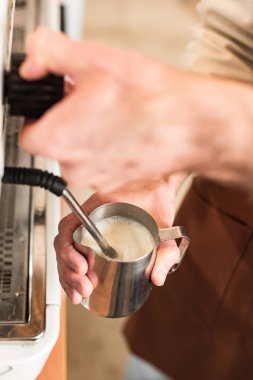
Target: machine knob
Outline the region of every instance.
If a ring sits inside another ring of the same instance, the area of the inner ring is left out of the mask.
[[[64,81],[63,77],[52,75],[47,76],[41,80],[35,81],[26,81],[21,78],[18,71],[20,66],[25,58],[25,54],[13,54],[12,58],[11,71],[4,74],[4,95],[9,105],[9,114],[12,116],[23,116],[29,118],[38,118],[44,114],[48,109],[63,98],[64,90]]]

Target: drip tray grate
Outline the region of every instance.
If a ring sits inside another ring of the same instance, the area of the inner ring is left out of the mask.
[[[14,243],[13,230],[9,231],[7,230],[0,234],[0,302],[9,301],[10,303],[11,297],[11,290],[13,259],[13,253]]]
[[[30,236],[31,192],[30,188],[7,185],[3,185],[1,193],[0,210],[0,313],[0,324],[5,323],[25,323],[29,315],[29,304],[28,300],[29,286],[29,260]],[[11,125],[7,126],[5,163],[13,166],[17,165],[31,166],[31,158],[25,153],[21,153],[18,147],[18,138],[21,122],[12,118]]]

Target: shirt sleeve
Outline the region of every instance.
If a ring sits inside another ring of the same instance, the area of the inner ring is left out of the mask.
[[[197,8],[199,15],[199,23],[195,28],[193,32],[193,39],[187,48],[186,57],[186,63],[187,67],[194,71],[206,74],[225,77],[248,82],[253,82],[253,0],[201,0]]]

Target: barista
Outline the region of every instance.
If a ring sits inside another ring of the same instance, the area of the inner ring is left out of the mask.
[[[182,176],[175,173],[192,171],[213,179],[196,179],[175,221],[187,226],[192,240],[191,250],[177,275],[169,277],[164,287],[154,292],[149,302],[129,322],[126,333],[133,352],[152,363],[176,379],[248,379],[253,372],[250,347],[253,334],[251,318],[252,246],[252,201],[249,178],[253,175],[253,163],[251,151],[253,111],[253,93],[247,82],[252,82],[253,49],[252,45],[253,29],[248,10],[252,8],[250,0],[218,2],[205,0],[200,7],[202,24],[192,48],[192,64],[202,75],[178,70],[138,55],[101,45],[74,43],[64,36],[44,29],[37,30],[28,43],[28,58],[21,71],[24,78],[37,79],[49,72],[69,75],[76,85],[67,97],[37,122],[27,127],[21,137],[21,145],[32,153],[59,160],[66,179],[72,183],[90,185],[99,190],[83,205],[87,212],[104,202],[121,200],[137,204],[149,211],[163,228],[173,224],[175,195]],[[56,247],[61,282],[73,303],[78,303],[92,292],[93,285],[87,274],[88,268],[86,260],[73,249],[71,237],[77,222],[72,214],[61,222]],[[176,246],[160,248],[152,275],[153,284],[162,285],[173,262],[172,255],[176,255]],[[220,78],[209,77],[202,74],[212,74]],[[155,314],[160,316],[154,324]],[[155,331],[151,335],[151,325]],[[68,62],[66,56],[72,57]]]
[[[253,95],[250,86],[239,82],[217,79],[178,70],[135,54],[95,44],[85,44],[72,41],[62,34],[39,28],[30,39],[28,45],[28,58],[21,70],[22,77],[29,79],[37,79],[51,72],[62,75],[66,73],[73,79],[75,86],[68,96],[38,121],[25,128],[20,141],[22,147],[33,154],[41,155],[59,160],[65,178],[73,185],[85,184],[100,190],[118,188],[128,181],[135,187],[141,187],[142,180],[144,189],[165,187],[172,204],[178,185],[178,176],[174,177],[173,173],[193,171],[223,180],[239,181],[248,185],[248,176],[253,171],[253,162],[251,158],[252,110]],[[170,266],[174,264],[169,258],[171,250],[162,255],[162,262],[156,265],[153,272],[153,282],[157,285],[163,285]],[[81,276],[88,270],[83,258],[79,257],[75,262],[81,273],[76,282],[83,291],[78,300],[92,292],[92,285]],[[175,214],[162,206],[159,217],[162,226],[171,225]],[[62,59],[65,55],[72,56],[71,60]],[[148,178],[157,178],[152,180],[150,186]]]

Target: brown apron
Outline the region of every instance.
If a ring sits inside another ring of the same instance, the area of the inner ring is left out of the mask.
[[[176,273],[168,276],[165,286],[154,288],[151,297],[144,307],[127,321],[125,332],[131,351],[156,366],[176,380],[192,379],[197,380],[240,380],[253,378],[253,241],[252,237],[253,227],[253,195],[250,191],[233,188],[197,177],[184,201],[175,221],[175,225],[182,225],[186,227],[191,239],[191,245],[181,266]]]

